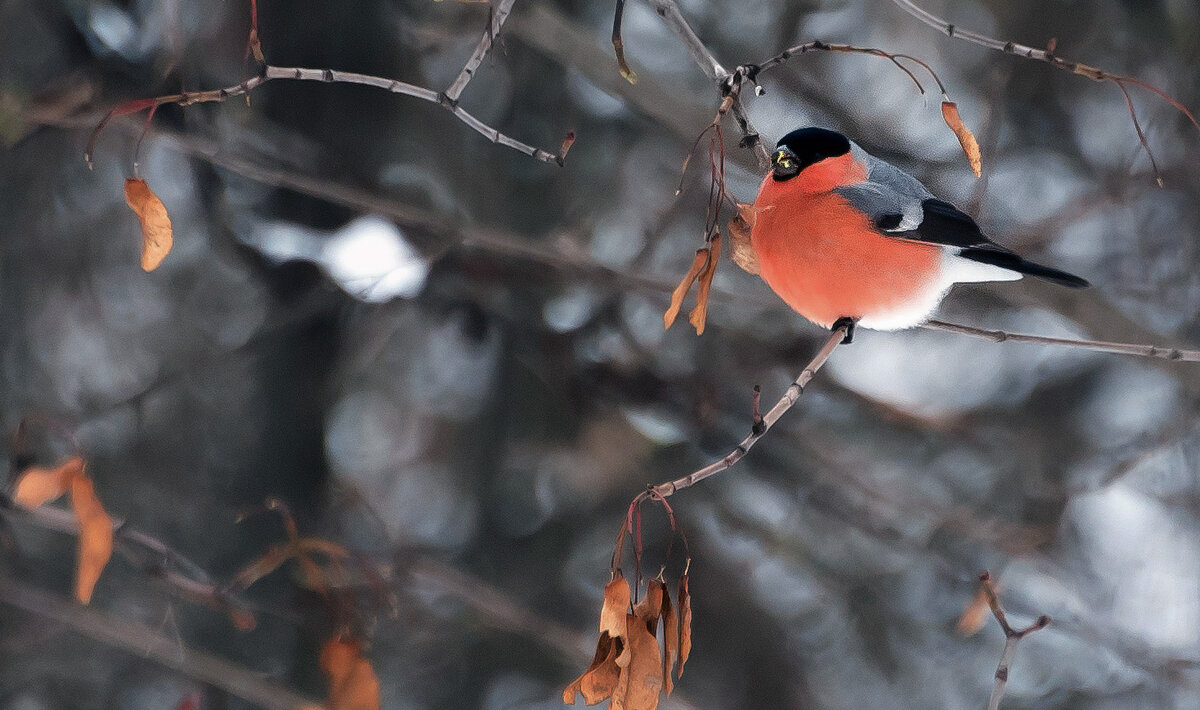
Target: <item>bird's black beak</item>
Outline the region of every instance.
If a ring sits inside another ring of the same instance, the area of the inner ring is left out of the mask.
[[[772,156],[772,166],[773,176],[775,180],[780,181],[786,180],[796,176],[801,170],[801,165],[796,155],[789,149],[785,146],[779,146]]]

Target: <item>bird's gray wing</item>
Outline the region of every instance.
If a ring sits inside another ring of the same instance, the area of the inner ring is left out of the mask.
[[[846,198],[854,207],[867,214],[879,230],[886,233],[911,232],[919,227],[924,218],[923,203],[935,196],[917,179],[896,167],[865,152],[856,145],[852,145],[853,157],[868,168],[866,181],[851,185],[835,188],[834,192]]]

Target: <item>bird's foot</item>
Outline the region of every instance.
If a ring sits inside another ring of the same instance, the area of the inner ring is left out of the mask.
[[[852,344],[855,331],[856,319],[849,317],[843,317],[836,320],[831,327],[831,333],[845,327],[845,335],[840,344]]]

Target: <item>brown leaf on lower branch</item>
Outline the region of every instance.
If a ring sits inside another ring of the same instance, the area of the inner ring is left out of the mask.
[[[76,581],[76,598],[84,604],[88,604],[96,584],[113,551],[113,523],[96,496],[92,479],[81,473],[71,481],[71,498],[80,529]]]
[[[18,480],[13,498],[15,502],[25,508],[32,509],[57,499],[67,492],[73,479],[84,473],[84,460],[76,455],[56,468],[30,467],[23,472]]]
[[[631,659],[629,665],[621,670],[611,706],[612,710],[656,710],[663,683],[661,672],[662,661],[657,640],[648,630],[638,617],[630,615],[626,618],[628,622]]]
[[[603,633],[607,632],[610,637],[622,641],[624,647],[616,659],[616,663],[623,668],[629,664],[628,633],[626,621],[631,595],[628,583],[623,577],[618,574],[606,586],[604,590],[604,599],[600,619],[599,630]]]
[[[601,631],[594,658],[586,670],[563,689],[562,698],[565,704],[572,705],[580,694],[589,706],[611,698],[610,710],[656,710],[661,692],[665,689],[668,694],[673,690],[672,677],[681,642],[678,619],[665,583],[659,579],[649,580],[645,597],[628,613],[630,590],[624,578],[618,574],[606,587],[600,625]],[[681,581],[682,608],[687,609],[687,622],[690,626],[690,613],[685,576]],[[656,636],[658,621],[662,619],[664,639],[662,649]],[[690,630],[684,638],[690,650]]]
[[[321,651],[319,662],[328,679],[329,690],[327,710],[380,710],[380,694],[379,681],[368,660],[363,656],[361,643],[356,640],[344,637],[336,637],[326,642]]]
[[[950,101],[943,101],[942,106],[943,117],[948,126],[954,131],[967,158],[973,173],[977,178],[981,177],[981,171],[982,165],[980,148],[976,139],[972,133],[965,125],[959,115],[956,104]]]
[[[662,611],[665,593],[665,584],[657,580],[649,580],[647,593],[634,609],[634,614],[645,626],[652,636],[656,634],[658,621]]]
[[[672,675],[679,656],[679,621],[669,595],[664,588],[662,612],[661,616],[663,624],[663,665],[662,670],[664,689],[668,696],[673,692],[674,685]]]
[[[691,636],[691,627],[692,615],[690,599],[688,574],[683,574],[679,580],[678,597],[680,623],[680,639],[678,668],[676,678],[680,678],[685,664],[690,654],[692,645]]]
[[[125,196],[128,205],[137,215],[141,224],[143,239],[143,246],[141,262],[142,268],[147,272],[155,270],[171,250],[173,243],[173,235],[172,224],[166,209],[162,202],[148,186],[146,182],[138,178],[127,178],[125,182]]]
[[[611,697],[616,688],[621,670],[615,659],[624,651],[624,643],[619,639],[615,639],[606,632],[602,632],[599,639],[595,656],[591,664],[582,675],[570,683],[563,691],[563,702],[568,705],[574,704],[577,693],[581,694],[588,705],[593,705]]]
[[[751,234],[755,218],[755,209],[752,204],[738,203],[738,213],[728,222],[728,228],[730,235],[730,255],[735,264],[750,274],[759,275],[760,268],[756,252],[752,243]]]

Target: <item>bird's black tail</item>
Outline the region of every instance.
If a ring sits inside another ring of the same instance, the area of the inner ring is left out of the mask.
[[[959,252],[959,256],[975,261],[1000,267],[1024,274],[1035,276],[1060,285],[1075,288],[1082,288],[1091,285],[1086,280],[1066,272],[1029,261],[1010,251],[1003,249],[968,247]]]

